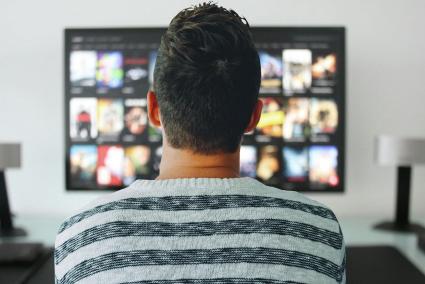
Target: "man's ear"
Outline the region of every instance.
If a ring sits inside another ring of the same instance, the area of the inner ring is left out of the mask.
[[[160,128],[161,126],[160,113],[157,99],[156,94],[152,91],[148,91],[147,96],[147,106],[148,116],[151,123],[153,125],[156,127]]]
[[[258,100],[255,106],[248,125],[245,130],[245,133],[248,133],[254,130],[258,123],[260,119],[262,113],[263,103],[261,100]]]

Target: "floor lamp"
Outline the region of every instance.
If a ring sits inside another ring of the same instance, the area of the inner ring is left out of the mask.
[[[425,139],[404,138],[400,138],[388,136],[381,136],[376,139],[375,155],[376,161],[379,165],[388,166],[397,166],[397,193],[395,219],[394,221],[380,223],[375,226],[376,229],[406,232],[413,232],[422,234],[425,232],[425,228],[418,224],[410,223],[409,218],[410,190],[412,165],[425,164]]]
[[[15,168],[19,168],[21,164],[21,145],[14,143],[0,143],[0,237],[7,237],[22,236],[27,234],[23,229],[13,227],[13,223],[7,193],[5,173],[6,169]]]

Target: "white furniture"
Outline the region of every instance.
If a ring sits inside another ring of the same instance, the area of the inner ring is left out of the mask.
[[[425,138],[403,138],[388,136],[380,136],[376,139],[375,150],[375,160],[379,165],[388,166],[395,166],[398,168],[397,183],[397,194],[396,213],[394,222],[387,222],[381,223],[375,226],[378,229],[398,231],[416,232],[421,234],[425,233],[425,228],[417,224],[411,224],[409,221],[409,203],[410,195],[411,173],[411,167],[414,165],[425,164]]]

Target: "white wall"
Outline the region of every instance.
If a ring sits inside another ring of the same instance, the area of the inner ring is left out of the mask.
[[[373,162],[373,137],[380,133],[415,136],[425,136],[425,53],[424,18],[425,0],[379,0],[360,1],[326,0],[272,0],[266,1],[231,0],[219,2],[224,6],[234,8],[248,19],[252,25],[342,25],[347,27],[347,94],[347,189],[345,194],[311,195],[316,199],[329,205],[341,216],[372,215],[392,216],[395,193],[394,187],[395,169],[378,167]],[[86,193],[66,192],[64,187],[63,82],[63,31],[64,27],[165,26],[178,11],[194,1],[173,1],[169,0],[141,1],[122,0],[118,1],[82,0],[64,1],[52,0],[24,1],[15,0],[2,2],[0,15],[0,140],[20,141],[24,144],[23,169],[8,172],[11,205],[16,213],[49,213],[68,214],[102,193]],[[418,167],[414,169],[413,188],[413,214],[425,216],[425,169]]]

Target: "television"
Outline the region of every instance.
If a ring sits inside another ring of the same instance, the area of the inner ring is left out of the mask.
[[[341,27],[252,27],[252,33],[261,63],[261,83],[259,95],[264,105],[262,115],[256,130],[244,136],[241,148],[241,175],[255,178],[269,185],[288,190],[315,192],[344,192],[345,134],[345,29]],[[122,28],[92,29],[65,29],[65,118],[66,186],[67,190],[117,190],[127,186],[137,179],[153,179],[158,175],[162,149],[162,133],[148,122],[146,94],[153,82],[153,73],[157,51],[164,28]]]

